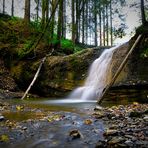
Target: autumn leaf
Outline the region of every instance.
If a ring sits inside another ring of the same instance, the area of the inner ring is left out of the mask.
[[[49,122],[56,121],[60,121],[62,117],[60,116],[62,115],[55,115],[48,117],[47,121],[48,119]]]
[[[3,142],[8,142],[9,140],[9,139],[8,135],[1,135],[0,137],[0,141]]]
[[[84,122],[84,124],[88,125],[92,124],[92,120],[88,119],[87,118]]]
[[[19,112],[20,111],[24,109],[24,106],[18,105],[17,104],[16,108]]]

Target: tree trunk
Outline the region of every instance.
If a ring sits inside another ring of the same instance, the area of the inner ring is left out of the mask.
[[[106,5],[106,41],[107,47],[109,44],[109,31],[108,18],[108,5]]]
[[[46,16],[45,18],[46,6],[46,0],[42,0],[42,20],[41,23],[43,29],[45,25],[45,20]]]
[[[3,14],[5,14],[5,0],[3,0]]]
[[[63,16],[62,27],[62,37],[65,38],[66,38],[66,0],[63,0],[63,14],[62,18]]]
[[[113,43],[113,33],[112,20],[112,1],[110,0],[110,41],[112,43],[110,43],[112,47]]]
[[[55,21],[55,12],[52,17],[52,19],[50,27],[50,39],[52,40],[54,35],[54,31]],[[52,0],[52,4],[51,2],[52,6],[52,7],[51,10],[52,8],[51,12],[53,12],[55,8],[55,0]]]
[[[97,5],[96,0],[94,2],[94,14],[95,28],[95,46],[98,46],[98,44],[97,37],[98,39],[97,30]]]
[[[37,0],[36,3],[36,19],[38,23],[39,15],[39,0]]]
[[[75,0],[72,0],[72,40],[74,44],[75,42]]]
[[[141,15],[142,21],[142,25],[145,25],[146,24],[146,20],[144,7],[144,0],[141,0]]]
[[[87,45],[88,41],[88,11],[89,3],[88,5],[89,1],[90,0],[88,0],[86,4],[86,21],[85,34],[85,42]]]
[[[27,22],[27,25],[30,21],[30,0],[25,0],[25,9],[24,18],[26,24]]]
[[[46,9],[45,7],[46,11],[45,13],[47,14],[45,14],[46,16],[46,24],[48,22],[49,16],[49,0],[46,0],[46,7],[45,5]]]
[[[57,47],[60,47],[60,41],[61,39],[62,34],[62,30],[63,26],[62,28],[63,20],[63,0],[60,0],[59,5],[59,10],[58,17],[58,21],[57,34],[57,39],[59,42],[59,44],[58,42],[59,46]]]
[[[84,45],[84,41],[85,27],[85,20],[86,22],[85,15],[85,7],[84,0],[83,1],[83,7],[84,9],[82,11],[82,42]]]
[[[101,4],[99,2],[99,25],[100,39],[100,46],[102,46],[102,16],[101,18],[102,13],[101,8]]]
[[[14,16],[14,0],[12,0],[11,11],[11,16]]]
[[[76,17],[75,30],[75,43],[78,43],[79,41],[79,34],[78,36],[79,32],[78,30],[79,28],[79,0],[76,0]]]
[[[103,7],[103,17],[102,15],[103,19],[103,46],[107,45],[106,44],[106,40],[105,29],[106,31],[105,24],[105,7]]]

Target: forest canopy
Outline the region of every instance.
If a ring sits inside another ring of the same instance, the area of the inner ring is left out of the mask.
[[[94,0],[22,0],[12,0],[8,2],[4,0],[0,3],[0,8],[2,14],[8,14],[12,16],[23,17],[27,25],[32,21],[36,27],[41,29],[42,31],[46,29],[48,36],[47,41],[48,39],[49,44],[55,44],[60,48],[62,40],[66,38],[72,40],[72,43],[75,44],[79,43],[92,45],[97,46],[112,46],[116,38],[121,38],[127,34],[127,30],[131,27],[139,27],[137,26],[128,26],[126,18],[132,13],[134,14],[131,22],[133,25],[133,19],[135,25],[139,24],[146,24],[148,16],[148,9],[147,0],[138,0],[130,2],[126,0],[102,0],[98,1]]]

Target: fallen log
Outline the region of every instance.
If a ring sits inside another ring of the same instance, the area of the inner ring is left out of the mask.
[[[51,55],[52,54],[54,50],[52,50],[52,52],[44,57],[41,61],[41,62],[37,70],[36,74],[35,74],[33,79],[29,86],[25,92],[21,99],[22,100],[26,97],[31,88],[34,84],[39,74],[43,64],[44,64],[45,61],[47,57]]]
[[[107,85],[107,86],[104,90],[101,96],[98,100],[98,102],[97,100],[98,104],[101,104],[105,95],[109,90],[109,89],[114,83],[117,78],[124,67],[127,62],[129,57],[138,43],[140,40],[142,36],[143,35],[139,35],[135,42],[129,51],[121,64],[117,70],[117,71],[111,81],[109,85]]]

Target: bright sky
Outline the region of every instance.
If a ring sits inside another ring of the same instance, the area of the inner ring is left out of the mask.
[[[116,39],[115,44],[123,43],[129,40],[131,37],[132,36],[134,35],[135,29],[136,27],[140,26],[141,23],[140,18],[140,14],[141,16],[140,11],[140,5],[137,6],[137,8],[130,7],[130,6],[133,2],[140,3],[140,0],[133,0],[135,1],[131,0],[128,0],[127,5],[124,9],[123,7],[122,10],[121,10],[123,14],[126,14],[126,21],[125,19],[126,23],[127,27],[128,27],[125,32],[126,32],[126,36],[120,39]]]

